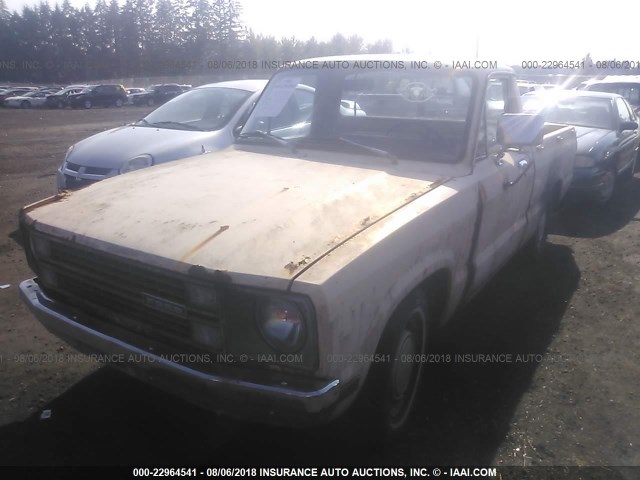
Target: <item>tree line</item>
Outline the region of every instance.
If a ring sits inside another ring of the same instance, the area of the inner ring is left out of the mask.
[[[305,40],[256,34],[241,23],[241,6],[236,0],[127,0],[121,5],[115,0],[98,0],[93,9],[89,4],[77,9],[66,0],[51,7],[46,1],[34,6],[24,6],[21,12],[10,12],[4,0],[0,0],[0,81],[47,83],[65,83],[107,78],[203,74],[242,69],[264,71],[266,61],[273,63],[319,56],[361,53],[391,53],[394,47],[388,39],[368,44],[358,35],[347,37],[337,33],[329,41]]]

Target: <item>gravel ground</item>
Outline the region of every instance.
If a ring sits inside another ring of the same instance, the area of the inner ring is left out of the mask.
[[[69,144],[96,132],[140,118],[147,110],[128,107],[117,109],[49,111],[0,109],[0,284],[11,284],[0,293],[0,464],[144,464],[182,465],[226,462],[230,465],[265,463],[269,464],[330,463],[354,464],[548,466],[567,465],[640,465],[640,247],[640,175],[620,190],[606,210],[572,204],[553,221],[548,252],[538,264],[515,258],[484,292],[462,310],[435,341],[434,351],[443,355],[428,369],[413,425],[405,437],[392,443],[362,435],[357,421],[349,415],[328,426],[306,430],[273,428],[215,416],[103,366],[88,362],[41,362],[36,359],[75,351],[48,333],[29,313],[18,297],[18,282],[31,276],[16,232],[19,207],[55,193],[55,173]],[[487,354],[502,355],[501,361],[486,361]],[[40,419],[43,410],[51,410],[51,418]]]

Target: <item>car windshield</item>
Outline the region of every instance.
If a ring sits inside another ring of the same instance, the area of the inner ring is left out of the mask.
[[[598,91],[618,94],[623,96],[631,105],[638,106],[640,105],[640,83],[602,83],[600,84],[596,83],[589,87],[589,91]]]
[[[249,91],[231,88],[207,87],[189,91],[171,100],[145,117],[140,125],[176,129],[210,131],[219,130],[225,126],[244,102],[251,95]]]
[[[90,87],[86,87],[82,89],[79,93],[89,93],[96,87],[91,86]]]
[[[572,125],[586,127],[606,129],[614,129],[614,122],[612,104],[610,100],[606,98],[571,96],[558,98],[554,97],[548,97],[532,96],[528,98],[523,98],[523,111],[529,113],[537,113],[541,111],[547,122]]]
[[[434,71],[405,69],[328,69],[303,70],[293,69],[276,74],[266,88],[240,135],[239,142],[263,142],[275,146],[282,145],[380,155],[431,162],[456,163],[462,159],[467,141],[472,93],[475,83],[471,75],[462,71]]]

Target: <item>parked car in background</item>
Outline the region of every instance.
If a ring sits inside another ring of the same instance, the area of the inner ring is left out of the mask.
[[[43,107],[45,103],[47,95],[47,91],[33,91],[25,93],[18,96],[10,97],[4,99],[4,106],[14,108],[21,108],[26,109],[34,107]]]
[[[608,92],[622,95],[631,106],[636,114],[640,116],[640,76],[629,76],[618,75],[614,76],[609,76],[600,80],[591,80],[584,85],[584,89],[590,91]]]
[[[46,108],[57,108],[61,109],[66,108],[69,104],[68,99],[69,95],[77,94],[87,87],[87,85],[74,85],[65,88],[57,92],[47,95],[43,106]]]
[[[4,100],[7,98],[19,96],[36,90],[35,88],[29,87],[22,87],[18,88],[13,88],[2,90],[0,90],[0,104],[3,104]]]
[[[132,87],[130,88],[126,88],[125,90],[127,94],[127,100],[126,104],[128,105],[132,105],[133,103],[131,95],[141,93],[145,91],[145,89],[143,88],[136,87]]]
[[[138,106],[142,105],[151,106],[160,105],[183,93],[183,90],[179,84],[161,84],[159,85],[153,85],[143,92],[131,94],[129,97],[133,104]]]
[[[187,91],[193,88],[193,86],[189,84],[179,84],[179,85],[183,92],[186,91]]]
[[[123,86],[114,84],[104,84],[88,86],[76,94],[69,94],[67,98],[67,103],[73,108],[84,108],[89,109],[95,106],[110,107],[110,106],[121,107],[127,100],[127,96]]]
[[[549,90],[553,90],[561,88],[559,85],[553,84],[541,84],[534,82],[526,80],[518,80],[517,85],[519,91],[521,95],[531,92],[539,92]]]
[[[204,85],[171,100],[135,123],[103,132],[81,141],[70,147],[58,172],[57,181],[58,189],[77,189],[106,178],[153,165],[225,148],[234,141],[234,131],[240,126],[265,85],[267,80],[240,80]]]
[[[621,95],[582,90],[576,91],[551,92],[547,94],[530,93],[522,97],[524,112],[541,113],[548,122],[571,125],[576,128],[578,147],[572,189],[575,193],[586,194],[598,204],[606,204],[614,194],[619,179],[632,176],[639,161],[640,137],[638,129],[638,118],[629,104]]]

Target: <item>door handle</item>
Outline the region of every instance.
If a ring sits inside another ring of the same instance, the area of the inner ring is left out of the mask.
[[[520,169],[524,169],[527,168],[529,163],[527,159],[522,159],[518,161],[518,166]]]

